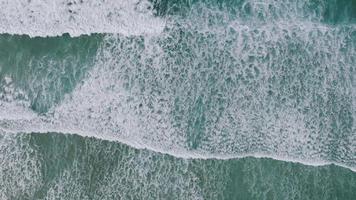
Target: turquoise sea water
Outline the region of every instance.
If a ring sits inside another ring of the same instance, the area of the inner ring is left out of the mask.
[[[356,189],[356,0],[300,0],[170,1],[166,0],[146,1],[33,1],[19,3],[0,0],[0,199],[356,199]]]
[[[210,159],[206,160],[198,159],[182,159],[146,150],[138,150],[119,143],[104,141],[92,138],[84,138],[80,136],[48,133],[49,134],[22,134],[15,137],[6,136],[1,138],[1,158],[2,171],[1,194],[3,199],[159,199],[351,199],[355,198],[356,177],[355,172],[335,165],[321,166],[309,166],[296,163],[280,161],[264,158],[256,158],[250,157],[239,159],[224,160]]]

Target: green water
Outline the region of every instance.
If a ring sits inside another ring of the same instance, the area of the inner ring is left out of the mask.
[[[2,170],[1,195],[10,199],[119,199],[259,199],[353,199],[356,194],[356,174],[348,169],[331,165],[317,167],[269,159],[245,158],[241,159],[223,160],[180,159],[168,155],[130,148],[126,145],[73,135],[51,134],[27,134],[14,137],[2,137],[0,145]]]
[[[97,16],[109,20],[92,27],[82,14],[93,5],[85,1],[57,1],[56,5],[65,11],[62,18],[69,17],[69,25],[63,29],[84,34],[75,37],[65,33],[49,37],[42,36],[51,25],[34,22],[41,18],[41,2],[24,2],[20,23],[15,20],[12,28],[20,24],[35,24],[28,34],[18,26],[20,34],[0,33],[0,199],[225,199],[356,199],[356,0],[291,0],[179,1],[159,0],[123,4],[121,8],[109,1],[99,2],[114,11]],[[130,24],[138,23],[147,13],[164,27],[160,33],[132,30],[135,34],[109,33],[94,30],[130,29]],[[8,22],[15,10],[0,10],[0,31],[4,30],[1,22]],[[0,5],[9,6],[10,1],[0,0]],[[61,27],[64,22],[47,22]],[[118,27],[105,27],[109,24],[116,24]],[[42,37],[31,37],[37,32]],[[29,21],[21,21],[28,15]],[[47,16],[50,21],[55,14]]]
[[[44,38],[37,37],[31,38],[25,35],[23,36],[5,34],[0,36],[0,45],[2,49],[0,56],[1,70],[0,78],[3,79],[5,75],[10,75],[16,84],[16,87],[20,87],[27,91],[27,98],[31,99],[31,108],[39,112],[46,112],[51,105],[59,102],[65,93],[71,92],[76,85],[76,82],[82,78],[90,65],[93,61],[95,55],[99,44],[102,39],[100,35],[85,36],[78,38],[72,38],[68,35],[64,35],[60,37]]]

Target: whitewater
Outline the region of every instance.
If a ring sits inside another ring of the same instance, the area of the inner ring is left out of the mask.
[[[4,175],[8,164],[17,162],[10,157],[15,155],[19,163],[31,162],[35,171],[26,168],[28,173],[41,174],[36,162],[43,162],[38,155],[31,160],[31,153],[36,146],[30,148],[31,141],[41,137],[56,138],[67,143],[85,141],[100,149],[97,143],[104,143],[114,149],[128,149],[127,159],[148,155],[158,157],[158,164],[161,168],[172,157],[179,167],[198,162],[238,162],[254,157],[256,163],[263,162],[265,158],[314,166],[336,165],[356,172],[356,31],[355,16],[356,4],[352,1],[314,1],[310,0],[286,1],[259,0],[223,1],[128,1],[40,0],[21,1],[0,0],[0,156],[3,160]],[[194,199],[208,199],[198,184],[193,184]],[[8,195],[0,189],[0,197],[6,199],[21,192]],[[12,155],[10,148],[19,144],[27,147],[16,149]],[[40,179],[30,184],[40,188]],[[139,171],[139,179],[150,175]],[[48,192],[43,197],[50,199],[55,198]],[[57,136],[52,134],[69,134],[74,136]],[[21,160],[21,154],[26,154],[26,161]],[[271,194],[263,193],[263,197],[268,199]],[[142,188],[148,189],[144,180]]]

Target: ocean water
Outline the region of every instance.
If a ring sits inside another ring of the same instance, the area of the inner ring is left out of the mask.
[[[351,0],[159,0],[102,0],[98,1],[80,0],[0,0],[0,199],[256,199],[356,199],[356,0]]]

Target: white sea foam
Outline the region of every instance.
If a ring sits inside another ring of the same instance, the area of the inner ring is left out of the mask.
[[[151,6],[147,1],[133,0],[125,0],[93,1],[71,0],[31,0],[27,1],[19,0],[0,0],[0,33],[17,34],[26,34],[32,36],[56,36],[64,33],[68,33],[73,36],[95,33],[118,33],[126,35],[156,34],[161,32],[164,26],[164,21],[153,16]]]
[[[282,160],[299,162],[311,165],[321,165],[333,163],[355,170],[355,160],[354,156],[356,141],[354,129],[338,141],[330,131],[329,126],[333,121],[342,121],[334,116],[327,116],[318,120],[318,113],[309,110],[320,105],[321,114],[345,111],[344,105],[336,104],[336,111],[329,111],[328,90],[347,104],[350,91],[354,94],[354,86],[348,78],[344,78],[345,84],[338,82],[343,75],[352,73],[352,61],[348,58],[356,53],[354,48],[345,46],[345,41],[350,40],[350,33],[355,27],[338,28],[316,23],[293,20],[256,25],[230,19],[222,13],[211,13],[209,11],[197,12],[177,26],[175,21],[167,25],[167,30],[158,37],[152,35],[141,38],[123,38],[119,36],[107,36],[97,56],[96,63],[84,81],[59,105],[52,108],[46,115],[33,117],[34,112],[27,117],[18,119],[5,113],[12,111],[25,114],[29,111],[16,105],[4,106],[4,111],[0,123],[0,130],[13,133],[50,132],[68,133],[121,142],[140,149],[144,148],[184,158],[215,159],[229,159],[249,156],[266,157]],[[315,100],[315,95],[322,99],[321,104]],[[355,117],[355,110],[351,110],[351,117]],[[354,105],[355,100],[353,95],[350,103]],[[294,95],[305,95],[298,99]]]
[[[356,167],[345,164],[326,160],[316,155],[316,157],[301,157],[297,155],[293,155],[286,153],[282,154],[276,153],[261,152],[249,153],[229,154],[209,153],[196,150],[189,150],[175,146],[170,149],[163,149],[155,144],[151,145],[147,142],[143,142],[141,138],[133,138],[129,136],[124,137],[117,132],[113,133],[107,132],[91,132],[94,130],[87,130],[80,124],[73,125],[72,123],[66,124],[68,123],[67,119],[63,122],[57,122],[50,118],[40,116],[35,113],[30,111],[22,106],[17,105],[13,105],[10,107],[2,107],[5,113],[9,113],[15,110],[18,113],[25,112],[33,118],[15,119],[10,115],[7,114],[3,115],[3,119],[0,119],[0,133],[5,134],[24,134],[35,133],[44,134],[51,133],[72,134],[79,135],[83,137],[93,137],[99,139],[122,143],[137,149],[146,149],[150,151],[170,155],[178,158],[191,159],[215,159],[222,160],[239,159],[248,157],[263,158],[271,158],[277,160],[289,162],[294,162],[312,166],[321,166],[333,164],[349,169],[356,172]],[[128,134],[132,133],[131,128],[136,128],[132,126],[127,128]]]

